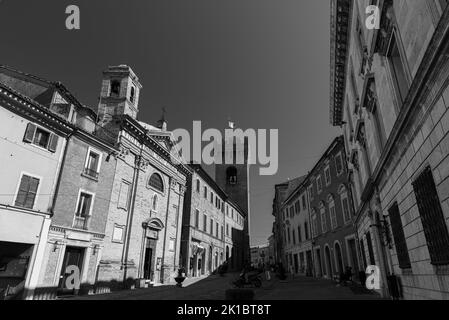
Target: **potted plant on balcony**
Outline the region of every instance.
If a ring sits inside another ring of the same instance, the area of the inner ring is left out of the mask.
[[[182,284],[186,277],[185,276],[185,270],[184,268],[180,268],[179,270],[178,268],[178,274],[176,278],[175,276],[175,280],[176,282],[178,287],[182,287]]]

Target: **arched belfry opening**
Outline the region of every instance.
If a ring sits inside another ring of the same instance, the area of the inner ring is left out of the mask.
[[[233,185],[237,184],[237,168],[233,166],[229,167],[228,167],[226,171],[226,179],[227,183]]]

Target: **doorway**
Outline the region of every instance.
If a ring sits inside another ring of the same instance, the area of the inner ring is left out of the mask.
[[[330,250],[328,246],[325,247],[326,265],[326,273],[329,278],[332,279],[333,272],[332,268],[331,255]]]
[[[321,251],[318,247],[318,249],[316,249],[316,266],[317,270],[316,271],[316,275],[317,277],[321,277],[323,276],[323,272],[321,256]]]
[[[335,256],[338,269],[338,270],[335,271],[338,273],[343,273],[344,271],[344,269],[342,257],[342,251],[339,243],[337,241],[335,244]]]
[[[69,276],[73,275],[73,272],[67,272],[67,268],[70,266],[74,266],[78,268],[79,272],[79,277],[81,278],[83,261],[84,259],[84,253],[85,249],[78,247],[66,247],[65,253],[60,276],[59,287],[57,294],[58,296],[65,295],[76,295],[79,289],[75,288],[72,289],[68,288],[66,283]],[[81,282],[80,278],[79,281]]]
[[[353,273],[358,274],[359,270],[359,266],[357,257],[356,244],[355,239],[350,239],[348,242],[349,250],[351,258],[351,262],[353,269]]]
[[[154,265],[155,259],[154,255],[156,247],[157,240],[153,239],[147,238],[146,249],[145,247],[144,263],[143,278],[152,281],[154,281]]]
[[[298,273],[299,270],[297,269],[299,269],[298,256],[297,254],[294,254],[294,267],[295,273]]]

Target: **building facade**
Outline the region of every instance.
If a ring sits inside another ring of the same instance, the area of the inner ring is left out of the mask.
[[[157,284],[174,282],[174,277],[178,274],[180,247],[182,210],[187,178],[189,171],[180,159],[171,133],[167,131],[165,120],[155,126],[137,121],[139,95],[142,87],[137,77],[130,67],[123,65],[109,67],[103,74],[103,78],[100,102],[98,108],[99,122],[104,130],[99,135],[115,144],[120,151],[114,155],[117,160],[113,181],[102,255],[98,268],[97,278],[99,290],[107,291],[119,287],[145,287]],[[173,159],[178,159],[175,164]]]
[[[304,183],[307,188],[310,212],[310,220],[313,242],[314,276],[332,279],[336,279],[350,267],[353,274],[359,272],[359,264],[358,253],[353,226],[354,211],[351,196],[351,190],[348,184],[348,172],[345,157],[345,150],[343,136],[335,138],[323,155],[308,175]]]
[[[52,217],[54,213],[54,195],[61,168],[61,161],[65,146],[65,139],[70,133],[72,129],[68,123],[55,115],[39,103],[12,88],[17,81],[11,80],[2,67],[0,74],[0,113],[1,117],[0,134],[0,147],[2,151],[0,157],[0,173],[2,178],[0,185],[0,289],[3,295],[18,298],[30,298],[38,285],[40,275],[45,257],[46,242]]]
[[[449,46],[449,9],[446,1],[432,1],[422,0],[410,2],[394,0],[374,1],[380,10],[379,30],[365,28],[365,9],[373,1],[355,1],[333,0],[331,11],[331,123],[342,128],[344,134],[356,213],[357,236],[364,264],[379,266],[381,278],[379,292],[384,296],[409,299],[449,299],[449,276],[447,267],[449,263],[449,235],[448,231],[449,211],[449,151],[448,147],[449,135],[449,64],[447,57]]]
[[[312,243],[312,236],[310,230],[310,216],[307,189],[305,184],[301,183],[292,193],[287,196],[281,207],[283,226],[283,240],[285,244],[283,252],[288,265],[293,267],[293,273],[311,276],[313,272]]]
[[[188,180],[186,196],[184,203],[184,211],[182,227],[181,260],[181,264],[185,269],[188,276],[195,277],[209,275],[216,272],[218,268],[226,262],[229,271],[242,268],[244,261],[244,242],[246,216],[242,209],[230,200],[227,195],[200,165],[191,164],[190,168],[192,173]]]

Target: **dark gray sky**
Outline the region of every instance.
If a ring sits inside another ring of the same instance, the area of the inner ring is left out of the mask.
[[[97,106],[102,72],[108,65],[127,64],[137,73],[144,87],[141,94],[139,119],[152,124],[160,118],[161,106],[167,106],[169,129],[192,128],[192,120],[201,120],[204,128],[224,128],[230,116],[240,128],[279,129],[279,170],[277,176],[259,177],[257,167],[251,169],[251,241],[252,245],[265,243],[271,232],[272,221],[271,210],[275,184],[307,173],[338,131],[329,125],[329,0],[152,0],[56,1],[2,0],[0,4],[0,63],[53,80],[61,81],[85,104]],[[81,31],[70,31],[65,28],[65,8],[71,4],[79,5],[81,12]]]

